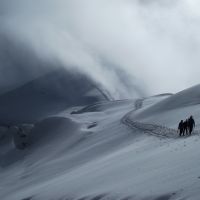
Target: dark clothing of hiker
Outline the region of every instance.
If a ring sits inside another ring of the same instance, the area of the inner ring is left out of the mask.
[[[185,120],[183,123],[183,137],[185,134],[188,135],[188,120]]]
[[[183,121],[182,119],[178,126],[179,134],[179,136],[182,136],[184,129],[183,125]]]
[[[188,124],[189,132],[190,136],[195,126],[195,122],[192,116],[188,119]]]

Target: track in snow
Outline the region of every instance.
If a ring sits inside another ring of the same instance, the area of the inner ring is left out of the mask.
[[[137,99],[135,103],[135,109],[125,115],[121,120],[122,123],[131,128],[134,129],[142,131],[144,133],[152,135],[157,137],[168,138],[177,138],[179,137],[177,131],[174,129],[168,128],[160,125],[152,124],[148,124],[135,121],[132,120],[130,116],[131,116],[132,113],[141,108],[142,108],[143,103],[143,99]]]

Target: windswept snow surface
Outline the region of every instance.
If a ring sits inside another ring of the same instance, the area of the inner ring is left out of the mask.
[[[144,107],[136,112],[132,113],[132,120],[134,121],[138,121],[148,123],[158,124],[163,125],[167,127],[177,128],[177,125],[182,118],[184,120],[192,115],[193,115],[197,122],[199,122],[200,120],[200,85],[198,85],[180,92],[171,96],[160,102],[149,107]],[[199,123],[197,123],[197,129],[199,129]]]
[[[1,139],[2,146],[0,148],[1,155],[0,188],[0,199],[5,200],[85,200],[129,200],[199,200],[200,196],[200,161],[199,157],[200,153],[200,136],[196,133],[190,137],[185,137],[179,138],[174,127],[180,116],[183,117],[187,114],[192,114],[199,119],[197,114],[193,113],[197,108],[198,104],[196,92],[199,90],[199,85],[182,93],[171,95],[157,96],[146,99],[115,101],[108,102],[104,101],[86,107],[77,111],[76,107],[66,110],[54,116],[49,117],[35,124],[29,135],[29,147],[24,150],[16,150],[11,142],[11,131],[8,127],[6,136]],[[187,102],[182,100],[185,96],[188,97]],[[166,124],[163,122],[167,119]]]

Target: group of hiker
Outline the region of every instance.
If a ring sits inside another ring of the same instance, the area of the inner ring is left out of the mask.
[[[191,135],[195,126],[195,121],[193,117],[194,116],[190,116],[189,118],[185,120],[186,121],[181,120],[178,126],[179,134],[179,136]]]

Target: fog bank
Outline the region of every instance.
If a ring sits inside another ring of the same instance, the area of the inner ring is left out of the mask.
[[[178,1],[166,0],[162,1],[156,0],[121,0],[117,1],[113,0],[45,0],[41,1],[37,0],[0,0],[0,15],[1,35],[7,35],[15,41],[19,41],[19,52],[22,44],[32,51],[36,57],[44,63],[53,63],[52,65],[60,65],[65,67],[70,70],[77,70],[86,74],[108,90],[116,99],[133,97],[137,95],[141,95],[154,94],[168,92],[176,92],[192,85],[199,83],[199,79],[198,75],[200,71],[199,65],[200,63],[199,55],[200,51],[199,45],[200,41],[200,15],[198,11],[200,7],[200,3],[196,0],[188,0]],[[35,67],[28,64],[27,71],[31,71]],[[4,63],[1,59],[0,71],[3,67]],[[5,51],[1,47],[0,53]]]

